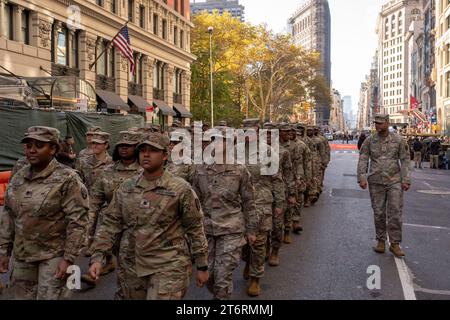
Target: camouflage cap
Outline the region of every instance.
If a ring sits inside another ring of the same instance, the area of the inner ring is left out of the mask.
[[[116,145],[136,145],[140,143],[143,139],[143,134],[138,132],[126,131],[122,131],[121,133],[120,131],[120,136],[119,140]]]
[[[290,131],[291,129],[291,128],[290,124],[289,124],[285,122],[278,124],[278,129],[281,131]]]
[[[102,132],[102,129],[98,126],[89,126],[87,130],[86,135],[92,135],[97,132]]]
[[[182,127],[182,122],[178,120],[174,120],[172,126],[174,128],[178,128]]]
[[[390,122],[390,119],[388,114],[376,114],[374,117],[374,123],[381,123]]]
[[[57,144],[59,143],[60,133],[61,132],[57,129],[52,127],[40,126],[34,126],[29,128],[25,134],[24,137],[20,142],[25,144],[26,140],[33,139],[39,141],[45,142],[49,142]]]
[[[223,121],[225,120],[219,122],[219,126],[227,126],[227,121]]]
[[[278,129],[278,127],[277,123],[268,122],[263,125],[263,129],[269,130],[273,130]]]
[[[140,143],[137,147],[139,149],[144,146],[147,145],[152,146],[160,150],[164,151],[168,151],[168,149],[170,142],[168,136],[157,132],[156,132],[148,134],[144,137],[144,141]]]
[[[260,122],[259,118],[256,118],[252,119],[247,119],[243,120],[243,128],[259,128],[260,126]]]
[[[301,123],[298,123],[296,127],[298,128],[296,129],[301,129],[305,130],[306,129],[306,125]]]
[[[95,132],[91,141],[94,143],[102,144],[109,143],[110,141],[110,134],[105,132]]]
[[[139,130],[139,128],[137,127],[132,127],[127,130],[129,132],[138,132]]]
[[[306,128],[306,130],[314,130],[314,126],[312,125],[308,125]]]

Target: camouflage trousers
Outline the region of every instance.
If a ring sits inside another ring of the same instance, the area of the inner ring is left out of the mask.
[[[273,215],[272,220],[271,242],[271,247],[279,249],[282,246],[284,233],[284,225],[285,217],[286,213],[284,213],[279,216]],[[285,212],[289,210],[290,209],[286,209]]]
[[[376,239],[379,241],[386,241],[388,232],[390,243],[401,243],[402,239],[402,220],[403,198],[403,192],[400,182],[392,185],[373,184],[369,184],[369,188],[374,216],[376,235]]]
[[[129,272],[123,271],[123,286],[122,291],[124,300],[180,300],[184,298],[188,288],[192,271],[192,267],[176,270],[166,271],[143,277],[139,277]]]
[[[207,285],[208,290],[213,294],[215,299],[222,300],[230,300],[233,290],[233,273],[239,265],[242,248],[245,243],[245,240],[243,234],[229,234],[231,235],[214,236],[207,235],[208,245],[208,267],[210,275]]]
[[[14,259],[13,263],[12,280],[14,288],[14,296],[16,300],[48,300],[69,299],[71,294],[69,289],[65,285],[67,281],[54,278],[58,265],[63,259],[62,257],[57,257],[52,259],[35,262],[30,262],[30,263]]]
[[[306,193],[302,192],[298,194],[297,202],[295,206],[294,205],[293,218],[293,222],[300,222],[301,218],[302,209],[304,204],[304,198],[305,194]]]

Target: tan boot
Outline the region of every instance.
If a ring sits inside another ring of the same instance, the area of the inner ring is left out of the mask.
[[[260,295],[261,294],[261,290],[259,282],[260,279],[259,278],[251,277],[250,282],[250,284],[247,290],[247,292],[248,296],[252,297],[256,297]]]
[[[385,241],[378,241],[378,242],[377,246],[372,249],[377,253],[382,254],[386,253],[385,252]]]
[[[396,243],[392,243],[390,246],[390,250],[397,258],[401,258],[405,257],[405,254],[400,247],[400,245]]]
[[[284,238],[283,242],[286,244],[291,244],[292,242],[292,241],[291,237],[290,232],[289,230],[285,230],[284,237]]]
[[[279,257],[278,252],[279,254],[279,248],[272,248],[272,251],[269,260],[269,266],[275,267],[280,265]]]
[[[248,280],[250,279],[249,270],[249,264],[250,263],[246,262],[245,267],[243,272],[243,276],[244,280]]]
[[[108,274],[114,271],[116,267],[114,261],[112,257],[110,257],[107,261],[105,265],[102,268],[100,275],[103,276]]]

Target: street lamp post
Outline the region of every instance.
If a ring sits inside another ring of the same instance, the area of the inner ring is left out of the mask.
[[[208,32],[210,35],[210,84],[211,94],[210,92],[211,100],[211,127],[214,127],[214,105],[213,82],[213,66],[212,47],[212,36],[214,29],[211,25],[209,28],[208,26]]]

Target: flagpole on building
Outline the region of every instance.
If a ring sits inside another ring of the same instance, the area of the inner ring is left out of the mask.
[[[100,57],[105,53],[109,46],[106,46],[105,48],[95,60],[91,65],[90,63],[89,69],[91,70],[93,66],[95,66]],[[129,21],[125,21],[127,22],[121,27],[117,33],[112,39],[110,42],[111,45],[117,37],[125,26],[129,23]]]

